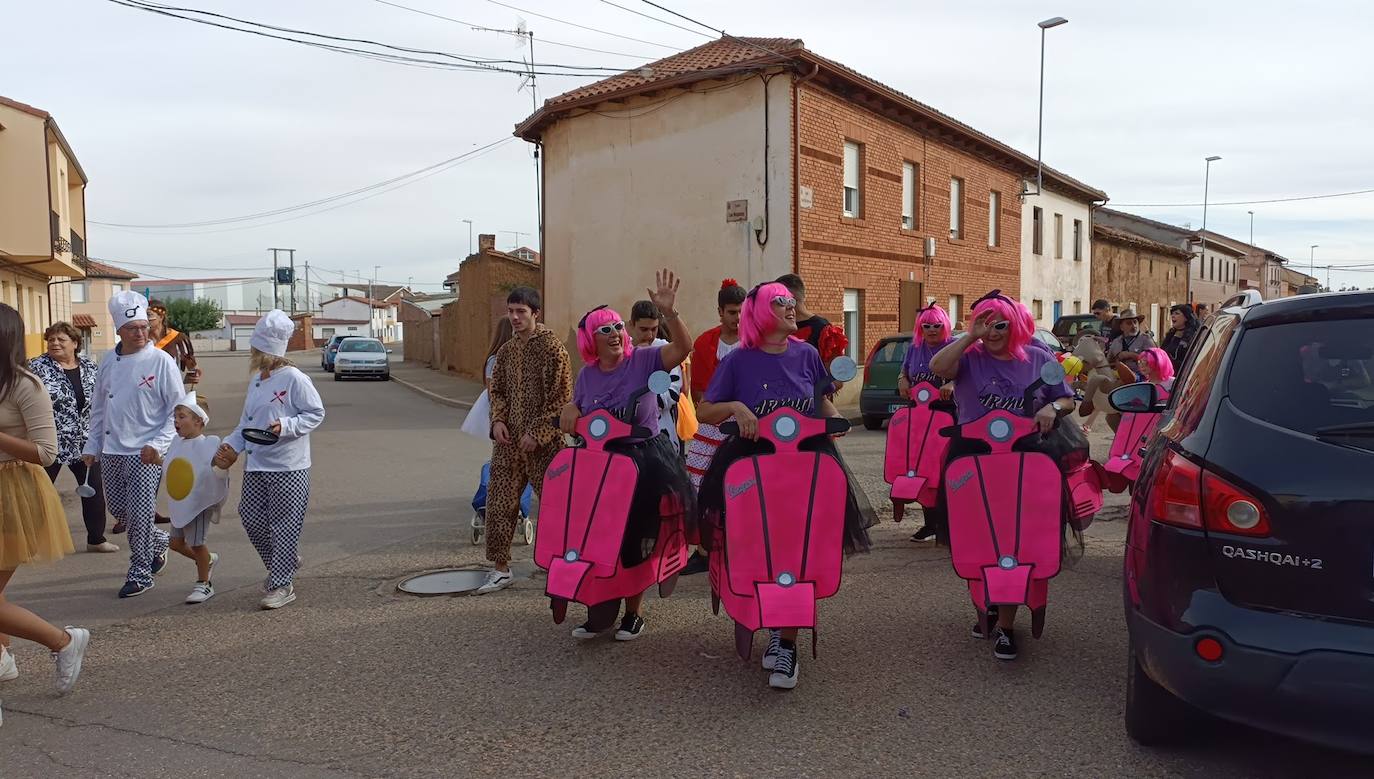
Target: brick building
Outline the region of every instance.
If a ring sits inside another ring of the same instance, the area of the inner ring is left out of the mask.
[[[411,317],[405,322],[406,359],[426,364],[432,368],[449,371],[480,379],[497,320],[505,315],[507,294],[516,286],[538,287],[540,283],[540,267],[538,263],[521,259],[495,248],[495,235],[479,235],[478,251],[464,260],[457,271],[445,279],[446,286],[460,290],[457,299],[427,313],[427,317]],[[422,312],[423,301],[413,307],[415,311]]]
[[[1154,332],[1157,341],[1169,328],[1169,307],[1186,301],[1190,263],[1193,255],[1190,251],[1123,229],[1095,223],[1093,230],[1092,284],[1093,298],[1105,298],[1112,302],[1117,310],[1132,309],[1144,317],[1143,328]]]
[[[515,130],[518,136],[541,145],[544,165],[544,283],[548,323],[567,337],[584,311],[606,302],[624,313],[652,282],[654,268],[670,266],[685,276],[679,306],[693,330],[715,323],[715,292],[724,276],[748,286],[796,271],[807,281],[810,308],[846,328],[859,359],[881,336],[911,328],[915,311],[931,299],[954,308],[955,319],[964,318],[972,301],[994,287],[1018,296],[1020,284],[1022,181],[1035,175],[1035,160],[883,84],[806,49],[799,39],[724,38],[550,99]],[[1078,199],[1105,200],[1106,194],[1046,168],[1045,189]],[[933,239],[934,258],[926,263],[926,239]]]

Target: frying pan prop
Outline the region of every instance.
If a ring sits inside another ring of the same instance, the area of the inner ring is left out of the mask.
[[[245,428],[240,432],[245,441],[257,445],[272,445],[278,443],[280,439],[280,435],[267,429],[249,428]]]

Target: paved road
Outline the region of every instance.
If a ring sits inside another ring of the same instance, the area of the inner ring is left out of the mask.
[[[1324,776],[1370,776],[1372,763],[1251,733],[1222,732],[1185,751],[1145,751],[1130,744],[1121,728],[1124,639],[1120,602],[1120,520],[1094,525],[1085,558],[1055,581],[1045,638],[1024,640],[1021,660],[1003,665],[967,634],[972,610],[942,551],[909,543],[911,523],[876,527],[874,553],[851,560],[840,595],[823,605],[819,660],[803,659],[801,687],[787,695],[768,690],[762,672],[733,658],[730,623],[709,613],[705,578],[685,579],[671,600],[649,602],[647,636],[633,644],[573,642],[566,626],[553,626],[537,578],[493,596],[419,599],[396,594],[394,582],[412,571],[481,561],[462,524],[486,447],[455,432],[461,414],[384,383],[335,383],[309,365],[330,412],[315,440],[315,484],[296,603],[276,613],[256,610],[262,571],[232,512],[211,532],[210,544],[222,554],[215,600],[193,608],[180,603],[194,577],[188,563],[175,559],[153,592],[132,601],[116,601],[124,555],[77,555],[53,567],[21,570],[10,596],[54,618],[95,628],[87,668],[75,693],[59,700],[50,693],[50,661],[30,645],[17,651],[25,676],[0,688],[6,719],[0,731],[0,777],[206,776],[263,777],[639,776],[1293,776],[1319,767]],[[241,356],[206,359],[216,431],[236,418],[246,380]],[[860,431],[843,446],[875,498],[880,437]]]

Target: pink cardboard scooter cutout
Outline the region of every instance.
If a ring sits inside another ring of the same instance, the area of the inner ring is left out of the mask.
[[[939,399],[939,390],[928,382],[920,382],[911,389],[911,406],[898,410],[890,419],[885,449],[884,478],[891,486],[890,496],[893,507],[894,521],[902,522],[906,503],[917,502],[924,507],[933,506],[937,500],[941,481],[944,460],[951,440],[938,432],[954,424],[954,416],[947,411],[933,409],[931,404]]]
[[[1128,413],[1123,413],[1111,447],[1109,459],[1104,465],[1108,473],[1118,475],[1133,485],[1139,475],[1142,454],[1160,419],[1159,413]],[[1157,396],[1161,402],[1168,399],[1169,393],[1162,387],[1157,387]]]
[[[648,430],[625,423],[604,409],[582,416],[576,427],[586,446],[565,448],[556,455],[545,474],[534,553],[535,563],[549,572],[546,586],[555,624],[564,621],[569,600],[593,607],[624,598],[639,594],[657,582],[661,598],[670,596],[688,553],[680,511],[662,520],[654,550],[644,562],[629,568],[621,566],[620,551],[639,474],[637,464],[630,457],[605,450],[607,443],[630,437],[647,438]],[[628,408],[634,409],[644,391],[658,394],[668,390],[669,375],[659,370],[649,377],[649,385],[631,398]]]
[[[1049,580],[1061,570],[1061,519],[1065,480],[1056,461],[1044,453],[1012,451],[1015,442],[1037,432],[1034,419],[998,410],[949,431],[961,438],[985,442],[991,452],[957,457],[946,466],[945,475],[951,554],[956,573],[967,581],[980,625],[987,636],[987,607],[994,605],[1027,605],[1032,611],[1032,634],[1038,638],[1043,630]],[[1041,385],[1063,382],[1063,367],[1051,361],[1043,367],[1041,377],[1026,393],[1026,408],[1031,410],[1033,397]]]
[[[743,660],[751,657],[754,632],[761,629],[813,628],[813,655],[817,601],[834,595],[840,584],[843,555],[843,538],[848,486],[847,475],[838,460],[829,454],[799,450],[800,444],[811,437],[847,432],[847,420],[805,416],[790,408],[781,408],[759,420],[759,437],[772,443],[776,452],[743,458],[728,467],[724,480],[727,526],[723,533],[717,528],[713,550],[724,550],[709,557],[714,611],[721,605],[735,622],[736,650]],[[816,389],[819,397],[834,380],[851,381],[858,372],[854,360],[841,356],[831,363],[831,375]],[[736,423],[730,421],[721,426],[723,433],[738,434]]]

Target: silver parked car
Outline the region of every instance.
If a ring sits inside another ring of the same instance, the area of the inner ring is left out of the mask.
[[[341,342],[334,357],[334,379],[338,381],[348,377],[377,377],[387,381],[390,377],[389,355],[391,350],[384,347],[381,341],[374,338],[350,337]]]

